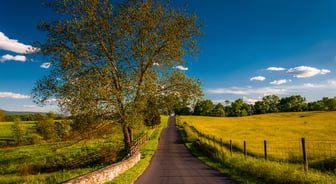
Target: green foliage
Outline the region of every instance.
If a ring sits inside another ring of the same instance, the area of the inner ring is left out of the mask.
[[[120,132],[120,127],[110,130],[113,135],[105,135],[103,139],[95,139],[83,141],[72,141],[52,143],[36,145],[7,148],[0,149],[0,183],[39,183],[61,183],[72,178],[100,168],[106,165],[117,161],[124,156],[124,152],[121,151],[123,147],[123,137]],[[135,134],[138,138],[140,131],[137,131]],[[50,181],[58,181],[56,182],[48,182]],[[39,136],[35,134],[34,136]]]
[[[45,140],[57,140],[55,139],[61,140],[69,137],[72,129],[70,120],[63,120],[55,121],[51,118],[49,117],[48,119],[47,117],[43,119],[36,124],[36,130],[39,134]]]
[[[13,135],[14,142],[19,145],[24,144],[28,144],[29,142],[29,133],[26,126],[23,122],[19,121],[15,121],[13,125],[11,127]]]
[[[194,110],[194,115],[210,116],[212,113],[213,108],[214,110],[214,105],[212,101],[210,100],[199,100],[196,104]]]
[[[150,99],[148,99],[146,107],[144,112],[143,113],[145,125],[150,126],[159,125],[161,123],[161,119],[158,105]]]
[[[49,118],[47,118],[37,123],[36,127],[37,131],[45,140],[54,139],[57,137],[57,133],[56,126],[53,119]]]
[[[148,166],[157,148],[157,147],[162,130],[167,127],[168,120],[169,116],[162,116],[161,119],[161,124],[159,128],[155,129],[153,133],[151,135],[151,139],[147,141],[140,151],[142,157],[141,159],[136,165],[125,172],[121,174],[115,178],[110,182],[106,182],[109,184],[132,184],[144,171]]]
[[[280,102],[280,98],[278,96],[274,95],[266,95],[268,96],[264,96],[262,100],[264,105],[266,106],[264,108],[265,112],[270,113],[278,112],[279,111],[278,106]]]
[[[295,96],[286,97],[282,98],[281,99],[279,103],[279,107],[280,111],[285,112],[299,112],[305,110],[307,105],[305,102],[305,98],[299,95],[295,95]]]
[[[163,1],[148,0],[138,1],[123,1],[118,3],[108,0],[93,1],[89,0],[60,0],[50,5],[55,11],[61,15],[61,19],[51,22],[41,22],[38,28],[46,33],[47,37],[45,43],[37,43],[34,47],[41,49],[37,52],[47,58],[53,66],[49,74],[37,82],[32,93],[35,102],[44,104],[50,98],[57,98],[61,109],[75,116],[97,117],[103,119],[112,119],[123,126],[125,149],[129,150],[133,143],[133,127],[141,123],[140,119],[145,108],[146,101],[150,98],[155,98],[155,103],[164,103],[167,96],[174,95],[182,101],[193,101],[201,95],[200,81],[188,76],[183,72],[178,70],[176,66],[185,64],[184,57],[188,55],[194,55],[198,53],[198,43],[197,38],[202,34],[200,30],[201,26],[195,14],[190,14],[187,10],[174,7]],[[94,123],[94,121],[88,121],[85,123]],[[100,127],[95,125],[90,128]]]
[[[325,97],[321,100],[314,102],[305,103],[305,98],[299,95],[295,95],[293,96],[280,98],[275,95],[268,95],[263,97],[262,101],[256,101],[254,105],[244,103],[243,99],[236,99],[229,107],[229,101],[227,100],[225,101],[227,106],[224,107],[223,105],[219,103],[214,108],[211,100],[201,100],[197,102],[195,106],[193,115],[213,116],[218,117],[228,116],[237,117],[246,116],[256,114],[260,114],[280,112],[291,112],[314,111],[336,111],[336,97],[330,98]],[[189,115],[186,113],[179,113],[179,115]],[[210,109],[212,109],[210,113]]]
[[[62,121],[56,121],[54,122],[57,133],[57,137],[61,139],[63,139],[69,137],[71,133],[72,128],[70,123],[72,122],[69,120],[64,120]]]
[[[219,117],[224,117],[225,115],[225,108],[221,103],[217,103],[219,104],[215,105],[214,109],[212,111],[212,116]]]
[[[53,111],[49,111],[46,115],[48,119],[56,119],[57,117],[57,116]]]
[[[244,103],[242,99],[238,99],[236,100],[232,103],[231,104],[230,113],[229,111],[229,116],[238,116],[236,117],[246,116],[250,114],[249,105],[245,103]]]
[[[336,109],[336,97],[332,98],[330,98],[324,97],[323,99],[316,102],[312,102],[308,103],[308,110],[315,111],[335,111]]]

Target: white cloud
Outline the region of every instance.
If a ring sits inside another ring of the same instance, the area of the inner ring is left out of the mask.
[[[283,79],[279,80],[277,80],[270,82],[270,84],[277,85],[284,84],[288,82],[291,82],[291,80]]]
[[[25,108],[37,108],[39,106],[33,105],[24,105]]]
[[[258,76],[250,78],[250,81],[256,80],[260,81],[264,81],[266,78],[262,76]]]
[[[248,98],[244,96],[243,99],[244,102],[248,104],[255,104],[255,102],[260,101],[261,97],[260,97],[257,99]]]
[[[50,99],[46,100],[47,103],[56,102],[57,102],[57,99],[53,98],[54,99]]]
[[[290,68],[287,72],[287,73],[292,75],[297,78],[303,78],[312,77],[316,75],[321,74],[323,75],[326,74],[330,72],[330,70],[324,69],[321,70],[313,67],[305,66],[298,66],[300,67]]]
[[[229,88],[224,88],[212,89],[206,90],[206,93],[213,94],[229,94],[242,95],[246,95],[257,94],[261,95],[280,94],[286,94],[286,89],[282,88],[267,87],[263,87],[261,88],[235,88],[237,89]]]
[[[323,87],[320,85],[310,83],[306,83],[303,85],[305,87],[312,88]]]
[[[293,85],[277,86],[263,87],[257,88],[245,87],[237,88],[239,87],[222,88],[204,90],[206,94],[223,94],[244,95],[273,95],[271,94],[280,95],[284,95],[311,92],[312,88],[315,90],[335,92],[336,88],[336,80],[327,80],[329,81],[320,82],[317,84],[311,83],[307,83],[300,85]],[[288,83],[292,80],[287,80]]]
[[[330,71],[331,70],[323,69],[322,69],[320,74],[324,75],[325,74],[329,73]]]
[[[12,60],[25,62],[27,60],[25,56],[19,55],[14,56],[7,54],[0,57],[0,62],[4,62],[8,60]]]
[[[334,85],[336,85],[336,80],[328,80],[328,83]]]
[[[1,49],[18,53],[24,53],[28,52],[28,50],[33,48],[32,46],[23,44],[18,42],[18,40],[11,39],[7,37],[4,33],[0,32],[0,49]],[[29,50],[31,51],[33,50]]]
[[[47,69],[51,66],[51,63],[44,63],[39,67]]]
[[[175,67],[175,68],[179,70],[184,70],[184,71],[188,70],[188,68],[180,65]]]
[[[58,113],[58,109],[56,105],[50,105],[44,106],[40,107],[42,106],[32,105],[22,105],[24,106],[19,106],[12,109],[10,110],[16,111],[21,111],[38,112],[46,112],[53,111],[57,113]],[[11,109],[7,109],[9,110]]]
[[[287,69],[280,67],[270,67],[265,70],[274,71],[282,71]]]
[[[6,98],[21,99],[28,99],[31,97],[29,96],[16,93],[8,92],[0,92],[0,98]]]

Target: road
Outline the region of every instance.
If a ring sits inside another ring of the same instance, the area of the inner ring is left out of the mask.
[[[168,123],[168,127],[162,132],[158,147],[153,157],[149,166],[145,171],[138,179],[134,184],[215,184],[219,183],[224,184],[238,184],[223,174],[211,168],[193,156],[190,152],[184,145],[178,130],[175,125],[175,117],[170,117]]]

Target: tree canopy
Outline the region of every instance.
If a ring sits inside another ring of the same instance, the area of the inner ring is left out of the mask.
[[[32,93],[36,103],[45,103],[51,98],[56,98],[61,110],[75,115],[93,118],[96,127],[104,126],[107,121],[98,121],[107,117],[113,117],[113,121],[120,123],[123,128],[125,147],[128,152],[133,143],[133,125],[139,122],[149,98],[153,98],[151,103],[164,103],[168,96],[172,95],[185,101],[195,101],[201,94],[200,81],[187,75],[183,72],[178,70],[176,66],[186,64],[184,58],[188,55],[195,56],[198,52],[198,37],[202,35],[196,13],[190,14],[187,10],[173,7],[161,1],[149,0],[143,0],[139,1],[129,0],[118,3],[112,4],[110,0],[57,0],[52,4],[48,4],[63,17],[58,20],[50,22],[41,22],[37,28],[47,33],[46,42],[38,42],[34,45],[39,48],[38,53],[42,54],[51,64],[50,74],[37,81]]]

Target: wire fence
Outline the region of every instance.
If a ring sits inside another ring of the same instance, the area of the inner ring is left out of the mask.
[[[189,123],[184,123],[184,126],[188,126],[197,136],[198,140],[203,143],[207,144],[212,147],[216,148],[222,152],[226,152],[232,155],[243,154],[247,156],[251,156],[256,158],[260,158],[273,161],[278,161],[283,162],[304,164],[306,170],[308,170],[308,167],[317,168],[323,170],[332,170],[336,171],[336,140],[306,140],[304,137],[300,140],[291,140],[275,141],[273,140],[269,141],[265,140],[261,142],[257,142],[254,140],[234,140],[219,138],[212,135],[205,134],[194,127],[187,124]]]

